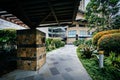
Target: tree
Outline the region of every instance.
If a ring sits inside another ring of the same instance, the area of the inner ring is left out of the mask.
[[[113,20],[111,24],[112,24],[112,28],[115,29],[120,29],[120,15],[115,15],[117,16],[113,17]]]
[[[116,0],[90,0],[90,1],[87,6],[86,9],[86,18],[88,21],[88,26],[92,28],[96,28],[97,32],[98,31],[109,29],[113,29],[112,28],[111,24],[113,19],[114,19],[113,16],[117,14],[119,11],[119,6],[118,2],[120,1]]]

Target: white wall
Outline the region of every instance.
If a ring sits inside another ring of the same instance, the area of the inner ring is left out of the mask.
[[[46,34],[46,38],[50,37],[48,35],[48,27],[42,27],[40,28],[36,28],[39,30],[45,33]]]

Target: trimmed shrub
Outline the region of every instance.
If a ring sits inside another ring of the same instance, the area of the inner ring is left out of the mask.
[[[98,45],[99,49],[103,50],[109,53],[110,52],[112,51],[118,53],[120,52],[120,33],[115,33],[113,34],[108,34],[101,37],[98,41]]]
[[[57,48],[61,47],[61,42],[63,42],[59,39],[53,39],[51,43],[51,45],[55,46]]]
[[[77,40],[72,43],[76,46],[79,46],[80,44],[84,44],[84,39],[82,40]]]
[[[51,46],[50,46],[53,39],[49,38],[47,38],[46,41],[46,50],[49,51],[51,50]]]
[[[60,45],[62,48],[65,44],[65,42],[62,41]]]
[[[115,29],[117,30],[113,30],[103,31],[98,33],[93,37],[93,41],[92,41],[94,45],[97,45],[98,40],[104,35],[115,33],[120,33],[120,29]]]
[[[50,38],[46,39],[46,50],[49,51],[53,50],[57,48],[62,47],[65,45],[65,42],[64,42],[59,39],[53,39]]]
[[[85,43],[87,45],[92,45],[92,39],[88,39],[90,40],[86,40]]]

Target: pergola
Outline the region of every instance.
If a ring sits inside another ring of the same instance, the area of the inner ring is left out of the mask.
[[[35,29],[38,27],[55,26],[71,25],[74,22],[77,12],[80,1],[81,0],[0,0],[0,17],[11,22],[18,24],[25,27],[26,27],[31,29],[19,30],[17,32],[17,55],[18,61],[17,59],[18,67],[19,69],[30,70],[36,70],[40,69],[45,62],[46,60],[46,56],[45,37],[45,33],[44,33]]]
[[[22,26],[26,27],[26,24],[29,28],[33,29],[31,28],[41,27],[52,26],[56,26],[71,25],[75,19],[78,8],[80,1],[81,0],[0,0],[0,17],[7,20]]]

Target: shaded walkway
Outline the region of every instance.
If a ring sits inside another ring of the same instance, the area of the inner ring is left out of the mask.
[[[58,49],[48,53],[47,56],[47,61],[45,65],[38,71],[29,71],[17,70],[13,72],[12,72],[9,74],[2,77],[6,78],[10,78],[7,80],[16,80],[14,79],[19,80],[91,80],[91,79],[84,68],[81,63],[77,57],[76,52],[76,47],[75,47],[72,45],[66,45],[65,47]]]

